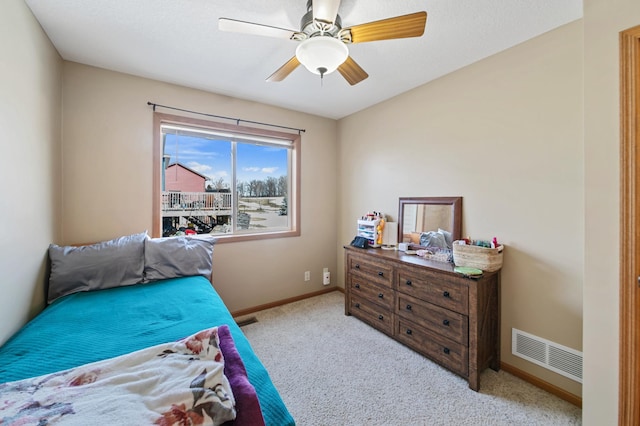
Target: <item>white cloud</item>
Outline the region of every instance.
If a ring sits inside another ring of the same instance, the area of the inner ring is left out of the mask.
[[[209,174],[207,173],[213,170],[211,166],[203,164],[193,161],[187,163],[187,166],[193,170],[204,175],[205,175]]]
[[[258,173],[259,172],[267,174],[271,174],[275,172],[280,168],[278,167],[245,167],[244,166],[243,171],[248,172]]]
[[[220,170],[211,175],[212,179],[222,178],[225,179],[229,176],[227,172],[223,170]]]

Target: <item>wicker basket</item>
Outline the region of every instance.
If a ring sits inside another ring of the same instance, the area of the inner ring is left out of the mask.
[[[484,271],[491,272],[499,270],[502,266],[503,262],[503,252],[504,246],[501,245],[496,248],[489,248],[471,245],[464,245],[453,243],[453,257],[455,265],[480,269]]]

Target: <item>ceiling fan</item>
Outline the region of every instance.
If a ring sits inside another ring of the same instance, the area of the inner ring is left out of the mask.
[[[283,80],[301,64],[311,72],[323,76],[337,70],[349,84],[354,85],[366,79],[368,75],[349,55],[347,44],[422,36],[425,29],[427,13],[423,11],[343,28],[338,11],[342,0],[307,0],[307,13],[302,17],[299,31],[232,19],[219,18],[219,30],[288,39],[300,42],[293,57],[266,79],[270,82],[278,82]]]

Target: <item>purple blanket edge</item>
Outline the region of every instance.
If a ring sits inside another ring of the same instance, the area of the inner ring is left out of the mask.
[[[244,364],[237,350],[229,329],[227,325],[222,325],[218,327],[218,335],[220,344],[220,348],[224,357],[224,373],[228,379],[236,402],[236,418],[234,421],[226,422],[224,426],[265,426],[264,420],[258,398],[254,387],[249,381]]]

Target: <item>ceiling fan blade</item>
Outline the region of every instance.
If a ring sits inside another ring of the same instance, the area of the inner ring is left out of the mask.
[[[223,31],[243,33],[262,36],[266,36],[287,39],[292,39],[299,32],[291,30],[270,26],[232,19],[224,18],[219,18],[219,29]]]
[[[312,7],[313,15],[313,19],[328,23],[334,23],[336,19],[341,1],[339,0],[313,0]]]
[[[358,25],[345,29],[351,33],[351,43],[358,43],[382,40],[415,37],[419,37],[423,35],[425,28],[427,16],[427,12],[424,11],[415,13],[376,21]]]
[[[368,78],[368,74],[349,56],[345,62],[338,67],[338,70],[340,73],[350,85],[355,85],[367,78]]]
[[[295,55],[287,62],[266,79],[267,82],[279,82],[283,80],[300,65],[300,63]]]

